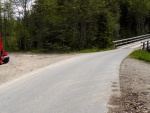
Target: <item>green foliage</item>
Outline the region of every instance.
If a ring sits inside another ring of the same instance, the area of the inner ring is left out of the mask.
[[[128,56],[131,58],[137,59],[140,60],[147,62],[150,62],[150,53],[144,50],[137,50],[133,52]]]
[[[121,16],[120,20],[121,30],[120,29],[121,37],[124,38],[140,35],[145,34],[147,34],[149,32],[150,24],[149,19],[150,21],[150,1],[148,0],[120,0]]]
[[[110,2],[103,0],[101,2],[99,1],[88,0],[84,1],[77,0],[67,1],[59,1],[59,0],[52,4],[51,3],[47,4],[46,5],[44,1],[37,0],[36,4],[33,9],[33,13],[30,15],[34,18],[35,16],[36,18],[38,22],[34,19],[33,24],[34,22],[34,27],[32,27],[37,29],[37,32],[35,36],[36,36],[42,37],[42,39],[38,39],[36,38],[35,40],[38,44],[38,40],[39,40],[40,40],[40,44],[45,45],[47,46],[40,46],[40,48],[47,48],[51,48],[51,44],[56,45],[60,45],[60,49],[61,47],[62,46],[67,47],[73,50],[80,50],[88,48],[98,47],[99,48],[103,48],[108,47],[111,43],[111,39],[113,36],[114,32],[119,30],[119,26],[118,22],[119,18],[119,13],[118,8],[119,10],[119,4],[118,4],[114,1]],[[106,7],[112,3],[114,3],[115,4],[110,6],[112,7],[106,8]],[[50,42],[50,47],[48,47],[48,46]],[[43,15],[42,16],[37,16],[39,15]],[[37,19],[37,17],[41,18]],[[57,49],[57,46],[56,48],[53,49]]]
[[[89,48],[98,48],[93,50],[96,51],[103,49],[108,48],[112,45],[112,40],[120,38],[127,38],[132,36],[144,34],[150,32],[150,1],[148,0],[140,1],[142,0],[36,0],[31,10],[27,10],[26,6],[28,2],[25,0],[9,0],[3,4],[0,4],[0,31],[3,36],[3,42],[6,49],[12,51],[12,50],[29,51],[33,50],[36,51],[81,51],[79,50],[89,51]],[[18,1],[19,7],[22,5],[24,10],[21,12],[17,11],[20,17],[16,19],[14,19],[13,3],[14,5],[15,1]]]

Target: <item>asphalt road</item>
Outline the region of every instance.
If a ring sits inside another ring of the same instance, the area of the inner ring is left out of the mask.
[[[0,88],[0,113],[107,113],[108,107],[109,107],[108,102],[110,97],[115,93],[119,93],[119,70],[120,64],[125,57],[133,50],[130,49],[119,49],[111,51],[94,53],[83,54],[73,58],[57,63],[51,65],[30,74],[21,79]],[[111,87],[114,82],[118,86],[114,93],[113,87]]]

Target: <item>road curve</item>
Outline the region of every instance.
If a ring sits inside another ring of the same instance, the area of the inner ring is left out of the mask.
[[[102,52],[83,54],[78,56],[49,66],[37,72],[33,73],[29,76],[3,88],[0,89],[0,113],[107,113],[108,107],[108,101],[111,95],[114,93],[111,86],[113,82],[117,83],[119,89],[119,70],[120,64],[125,57],[133,50],[129,49],[118,49],[113,51]],[[114,92],[119,94],[119,92]]]

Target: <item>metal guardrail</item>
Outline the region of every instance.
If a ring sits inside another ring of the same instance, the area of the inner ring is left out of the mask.
[[[145,50],[150,51],[150,40],[148,41],[146,41],[142,42],[142,49]]]
[[[128,44],[132,43],[143,40],[150,38],[150,34],[145,34],[147,35],[143,35],[135,37],[125,39],[113,41],[113,42],[115,46],[116,47]]]

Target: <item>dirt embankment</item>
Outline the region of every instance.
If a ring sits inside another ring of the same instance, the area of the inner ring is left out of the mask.
[[[112,95],[109,104],[114,107],[111,107],[109,113],[150,113],[150,64],[146,63],[136,60],[128,58],[124,60],[121,66],[120,73],[120,84],[121,94],[120,96],[116,95]]]
[[[9,63],[4,65],[0,65],[0,85],[14,79],[19,77],[23,75],[39,68],[42,68],[43,67],[51,64],[54,63],[70,58],[76,55],[77,54],[32,54],[18,53],[20,54],[16,53],[9,53],[10,58],[10,62]]]

